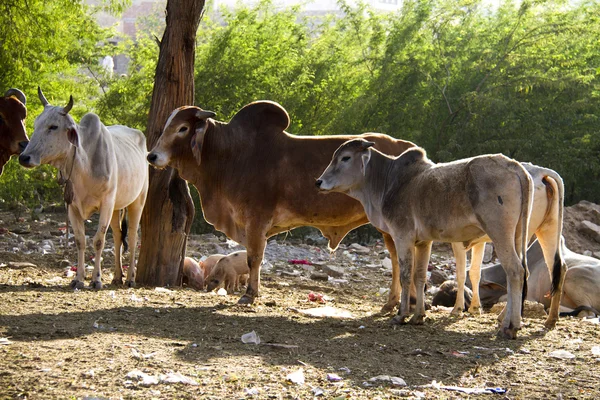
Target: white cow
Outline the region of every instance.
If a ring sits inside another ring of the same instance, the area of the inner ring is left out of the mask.
[[[401,308],[395,320],[403,324],[409,315],[409,287],[414,277],[417,296],[416,309],[410,323],[423,323],[425,313],[423,292],[432,241],[462,242],[466,249],[484,241],[493,240],[500,260],[507,273],[509,298],[501,321],[501,334],[514,339],[521,324],[521,308],[527,268],[525,253],[529,237],[528,228],[533,200],[533,186],[531,177],[520,163],[501,155],[488,155],[442,164],[435,164],[428,160],[423,149],[413,147],[397,157],[390,157],[372,148],[373,143],[360,139],[346,141],[335,151],[331,162],[316,183],[320,190],[342,192],[360,201],[371,223],[379,229],[390,234],[395,243],[399,261],[402,290]],[[557,248],[554,263],[553,285],[556,289],[554,295],[559,304],[566,269]],[[545,324],[552,327],[557,321],[551,314]]]
[[[96,114],[86,113],[77,125],[69,113],[73,105],[72,95],[66,107],[51,106],[38,87],[38,95],[44,107],[42,114],[36,118],[31,140],[18,159],[22,166],[31,168],[43,164],[50,164],[59,169],[63,178],[68,179],[67,187],[71,186],[74,195],[68,214],[74,232],[78,253],[77,277],[70,283],[73,288],[84,288],[84,257],[86,245],[84,222],[94,211],[100,214],[98,228],[93,240],[95,252],[95,264],[90,286],[101,290],[101,257],[105,242],[105,236],[109,223],[112,229],[115,246],[115,268],[113,284],[122,284],[121,248],[122,238],[120,210],[127,209],[131,235],[131,259],[125,284],[132,288],[135,284],[135,255],[138,227],[148,190],[148,167],[146,161],[146,139],[141,131],[118,125],[105,127]]]

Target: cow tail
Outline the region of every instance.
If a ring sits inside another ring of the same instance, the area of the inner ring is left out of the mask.
[[[123,212],[121,227],[121,231],[123,248],[123,253],[127,252],[129,248],[127,237],[128,231],[128,225],[126,215],[126,209],[124,209]]]
[[[557,224],[557,231],[556,244],[557,244],[552,271],[551,294],[555,294],[559,287],[562,278],[565,272],[564,261],[562,254],[562,239],[561,237],[563,225],[564,201],[564,188],[562,179],[557,175],[554,176],[546,175],[543,179],[548,191],[554,192],[553,201],[558,202],[558,204],[553,204],[552,207],[558,207]],[[553,194],[548,193],[548,197]]]
[[[524,272],[524,276],[522,292],[522,301],[521,314],[523,313],[524,305],[528,290],[528,284],[527,284],[529,272],[527,262],[528,227],[533,203],[533,187],[532,180],[528,172],[522,167],[520,172],[518,175],[521,189],[521,211],[519,220],[521,225],[521,241],[515,245],[520,246],[521,252],[521,261]]]

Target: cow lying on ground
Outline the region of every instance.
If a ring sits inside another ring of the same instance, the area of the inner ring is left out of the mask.
[[[521,164],[502,155],[488,155],[442,164],[435,164],[428,160],[423,149],[413,148],[394,158],[372,148],[373,142],[355,138],[345,143],[336,150],[330,164],[315,183],[321,190],[345,193],[361,202],[372,224],[381,230],[390,233],[395,243],[400,265],[402,292],[400,311],[394,320],[403,324],[410,313],[408,289],[413,275],[417,297],[415,312],[410,323],[422,324],[425,314],[423,293],[432,241],[463,242],[466,248],[490,239],[494,242],[498,256],[507,272],[508,280],[508,301],[502,317],[500,333],[509,338],[515,338],[521,323],[521,312],[526,270],[526,248],[529,237],[528,227],[533,194],[532,179]],[[553,285],[556,291],[552,299],[560,301],[564,276],[564,267],[558,250],[555,254]],[[554,325],[556,321],[548,317],[547,325]]]
[[[369,222],[362,206],[358,201],[341,194],[319,194],[313,181],[326,166],[334,150],[345,141],[354,137],[362,137],[374,142],[376,148],[388,154],[398,155],[414,144],[384,135],[372,133],[359,136],[293,136],[284,131],[290,123],[288,113],[277,103],[261,101],[244,106],[228,124],[214,120],[215,113],[195,107],[183,107],[175,109],[167,121],[161,137],[148,156],[148,161],[158,169],[170,166],[177,169],[180,175],[197,188],[206,220],[229,237],[247,248],[250,277],[246,292],[238,302],[244,304],[252,303],[259,292],[260,267],[268,237],[301,226],[313,226],[319,229],[328,240],[331,249],[335,249],[348,231]],[[393,242],[390,236],[384,233],[384,241],[393,261],[393,277],[389,298],[382,311],[392,311],[398,303],[400,290],[397,259]]]
[[[247,251],[237,251],[222,258],[218,261],[206,279],[207,285],[207,291],[212,291],[223,284],[228,293],[231,294],[238,290],[240,284],[246,284],[249,272],[249,269],[247,261]]]
[[[90,287],[101,289],[101,257],[105,242],[105,235],[110,222],[115,246],[115,268],[113,284],[122,284],[121,252],[122,240],[120,210],[127,209],[131,238],[131,258],[127,275],[126,286],[133,287],[135,283],[135,255],[138,227],[148,188],[148,168],[145,160],[146,150],[145,137],[141,131],[118,125],[105,127],[96,114],[90,113],[85,114],[78,125],[69,114],[73,104],[72,96],[66,107],[51,106],[38,87],[38,95],[44,107],[42,114],[36,118],[31,141],[19,157],[20,164],[29,168],[44,164],[54,165],[67,180],[66,192],[72,190],[73,196],[72,203],[68,208],[68,216],[73,228],[78,254],[78,264],[76,277],[71,283],[72,288],[83,288],[85,270],[84,257],[86,246],[84,222],[94,212],[99,211],[98,229],[93,240],[95,252],[95,264]]]
[[[577,315],[600,315],[600,272],[600,260],[573,252],[566,247],[563,238],[561,251],[567,268],[561,301],[562,314]],[[549,294],[551,290],[551,284],[550,277],[547,271],[541,246],[537,240],[528,248],[527,255],[529,271],[527,300],[538,302],[543,304],[546,309],[550,306]],[[479,284],[479,289],[481,304],[488,309],[498,302],[503,301],[507,294],[506,274],[500,263],[481,268],[481,280]],[[452,281],[445,281],[432,301],[432,305],[452,306],[456,299],[456,292],[451,292]],[[471,281],[467,279],[467,286],[472,287]]]
[[[562,231],[564,190],[562,178],[555,171],[528,163],[521,163],[533,179],[534,199],[528,230],[529,235],[535,234],[540,242],[546,265],[550,276],[553,272],[555,254],[559,251],[560,235]],[[456,258],[457,292],[456,301],[452,314],[456,314],[462,311],[464,307],[464,288],[466,273],[466,249],[463,243],[453,243],[452,247]],[[481,242],[473,246],[469,275],[471,282],[479,282],[480,276],[480,269],[483,257],[485,243]],[[474,284],[472,302],[469,307],[469,313],[479,313],[481,307],[479,291],[479,284]],[[558,316],[559,308],[559,302],[555,300],[554,306],[550,308],[549,323],[551,327]]]
[[[26,97],[22,91],[12,88],[7,91],[0,99],[0,175],[2,174],[4,165],[6,164],[12,155],[20,154],[27,144],[28,140],[25,127],[25,119],[27,114],[26,103]]]
[[[200,267],[199,263],[190,257],[185,257],[184,261],[183,272],[183,283],[197,290],[204,290],[204,270]]]

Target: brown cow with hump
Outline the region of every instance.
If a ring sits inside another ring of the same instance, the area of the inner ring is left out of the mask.
[[[162,135],[148,156],[148,161],[155,167],[162,168],[169,166],[176,168],[181,176],[197,188],[206,220],[229,237],[246,247],[250,272],[247,290],[238,303],[251,304],[259,293],[260,269],[268,237],[301,226],[317,227],[329,241],[330,248],[334,250],[349,231],[368,222],[364,209],[358,201],[339,193],[323,194],[318,192],[314,181],[328,164],[334,151],[345,141],[360,137],[374,142],[377,149],[389,155],[398,155],[415,144],[382,134],[368,133],[362,135],[326,136],[296,136],[285,132],[290,120],[286,111],[277,102],[257,101],[245,106],[227,123],[214,120],[215,113],[192,106],[186,106],[175,109],[167,121]],[[392,285],[389,298],[381,311],[390,313],[398,303],[400,292],[399,268],[394,243],[388,234],[382,233],[393,263]]]
[[[26,97],[22,91],[13,88],[8,90],[3,96],[0,96],[0,175],[2,174],[3,168],[12,155],[20,154],[26,146],[28,142],[25,126],[25,119],[27,114],[26,105]]]

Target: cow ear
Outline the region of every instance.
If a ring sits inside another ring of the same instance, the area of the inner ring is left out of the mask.
[[[77,147],[79,147],[79,142],[78,133],[76,129],[77,128],[72,127],[67,131],[67,135],[69,142],[73,145]]]
[[[208,122],[204,119],[198,119],[195,124],[194,128],[194,132],[190,143],[192,152],[199,166],[201,159],[202,147],[206,131],[208,126]]]
[[[361,165],[361,171],[363,174],[363,176],[366,175],[366,167],[370,159],[371,155],[371,151],[367,151],[361,155],[362,164]]]

